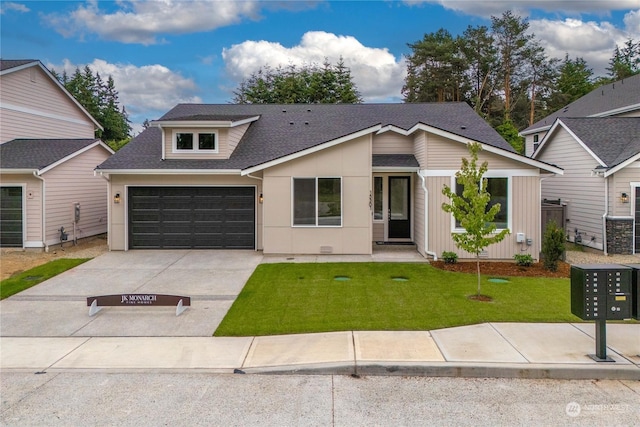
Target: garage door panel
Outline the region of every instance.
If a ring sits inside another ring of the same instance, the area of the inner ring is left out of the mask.
[[[228,248],[255,249],[255,189],[251,187],[130,187],[129,192],[129,248],[156,248],[179,249],[184,248],[219,249]]]

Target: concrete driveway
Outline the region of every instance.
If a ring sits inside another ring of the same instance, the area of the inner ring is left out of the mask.
[[[248,279],[262,259],[262,253],[253,251],[170,250],[133,250],[125,252],[112,252],[106,253],[84,264],[0,302],[0,336],[5,337],[56,337],[171,336],[211,336]],[[89,316],[85,298],[90,296],[116,294],[123,293],[152,293],[191,296],[191,306],[177,318],[173,307],[105,307],[93,317]]]

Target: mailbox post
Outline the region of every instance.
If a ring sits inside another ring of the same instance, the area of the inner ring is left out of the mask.
[[[588,265],[575,265],[571,267],[571,310],[573,314],[584,320],[594,320],[596,329],[596,354],[588,356],[599,362],[613,362],[613,359],[606,356],[606,320],[621,320],[631,318],[631,277],[632,269],[627,266],[608,264],[590,264]]]

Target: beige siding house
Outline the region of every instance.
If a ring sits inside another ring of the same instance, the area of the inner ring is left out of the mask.
[[[525,138],[525,155],[532,156],[554,123],[557,118],[585,117],[640,117],[640,74],[615,82],[601,86],[584,96],[523,130],[520,134]]]
[[[424,104],[298,105],[178,105],[95,170],[109,182],[109,244],[111,250],[182,248],[229,248],[262,250],[266,254],[370,254],[377,244],[413,244],[424,257],[439,257],[444,250],[455,250],[461,258],[472,257],[454,248],[450,233],[459,231],[452,217],[441,210],[443,185],[451,185],[470,142],[482,143],[481,159],[490,162],[487,177],[494,190],[493,197],[502,204],[499,227],[511,229],[512,236],[487,250],[487,258],[510,259],[517,253],[529,253],[536,259],[540,250],[540,179],[563,172],[560,168],[516,154],[502,138],[465,103]],[[516,232],[527,238],[517,243]]]
[[[93,136],[100,126],[60,84],[38,60],[1,60],[0,68],[0,246],[23,248],[46,248],[50,245],[107,232],[107,182],[94,174],[95,167],[106,160],[114,151]]]
[[[565,228],[568,240],[612,254],[625,254],[640,253],[640,117],[610,117],[606,118],[559,118],[553,125],[534,154],[534,158],[542,161],[561,164],[565,174],[551,177],[542,181],[542,195],[543,199],[556,200],[566,206],[566,221]]]

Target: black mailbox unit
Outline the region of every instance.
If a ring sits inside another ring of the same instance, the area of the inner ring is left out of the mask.
[[[629,264],[625,265],[633,269],[632,270],[631,291],[632,295],[632,317],[637,320],[640,320],[640,264]]]
[[[632,269],[627,266],[608,264],[592,264],[588,265],[575,265],[571,267],[571,310],[573,314],[584,320],[621,320],[631,318],[631,277]]]
[[[571,310],[573,314],[584,320],[595,320],[596,326],[596,355],[588,355],[598,362],[613,362],[612,358],[606,357],[606,320],[619,320],[631,318],[631,305],[632,300],[631,285],[632,268],[627,266],[608,264],[591,264],[587,265],[575,265],[571,267]]]

